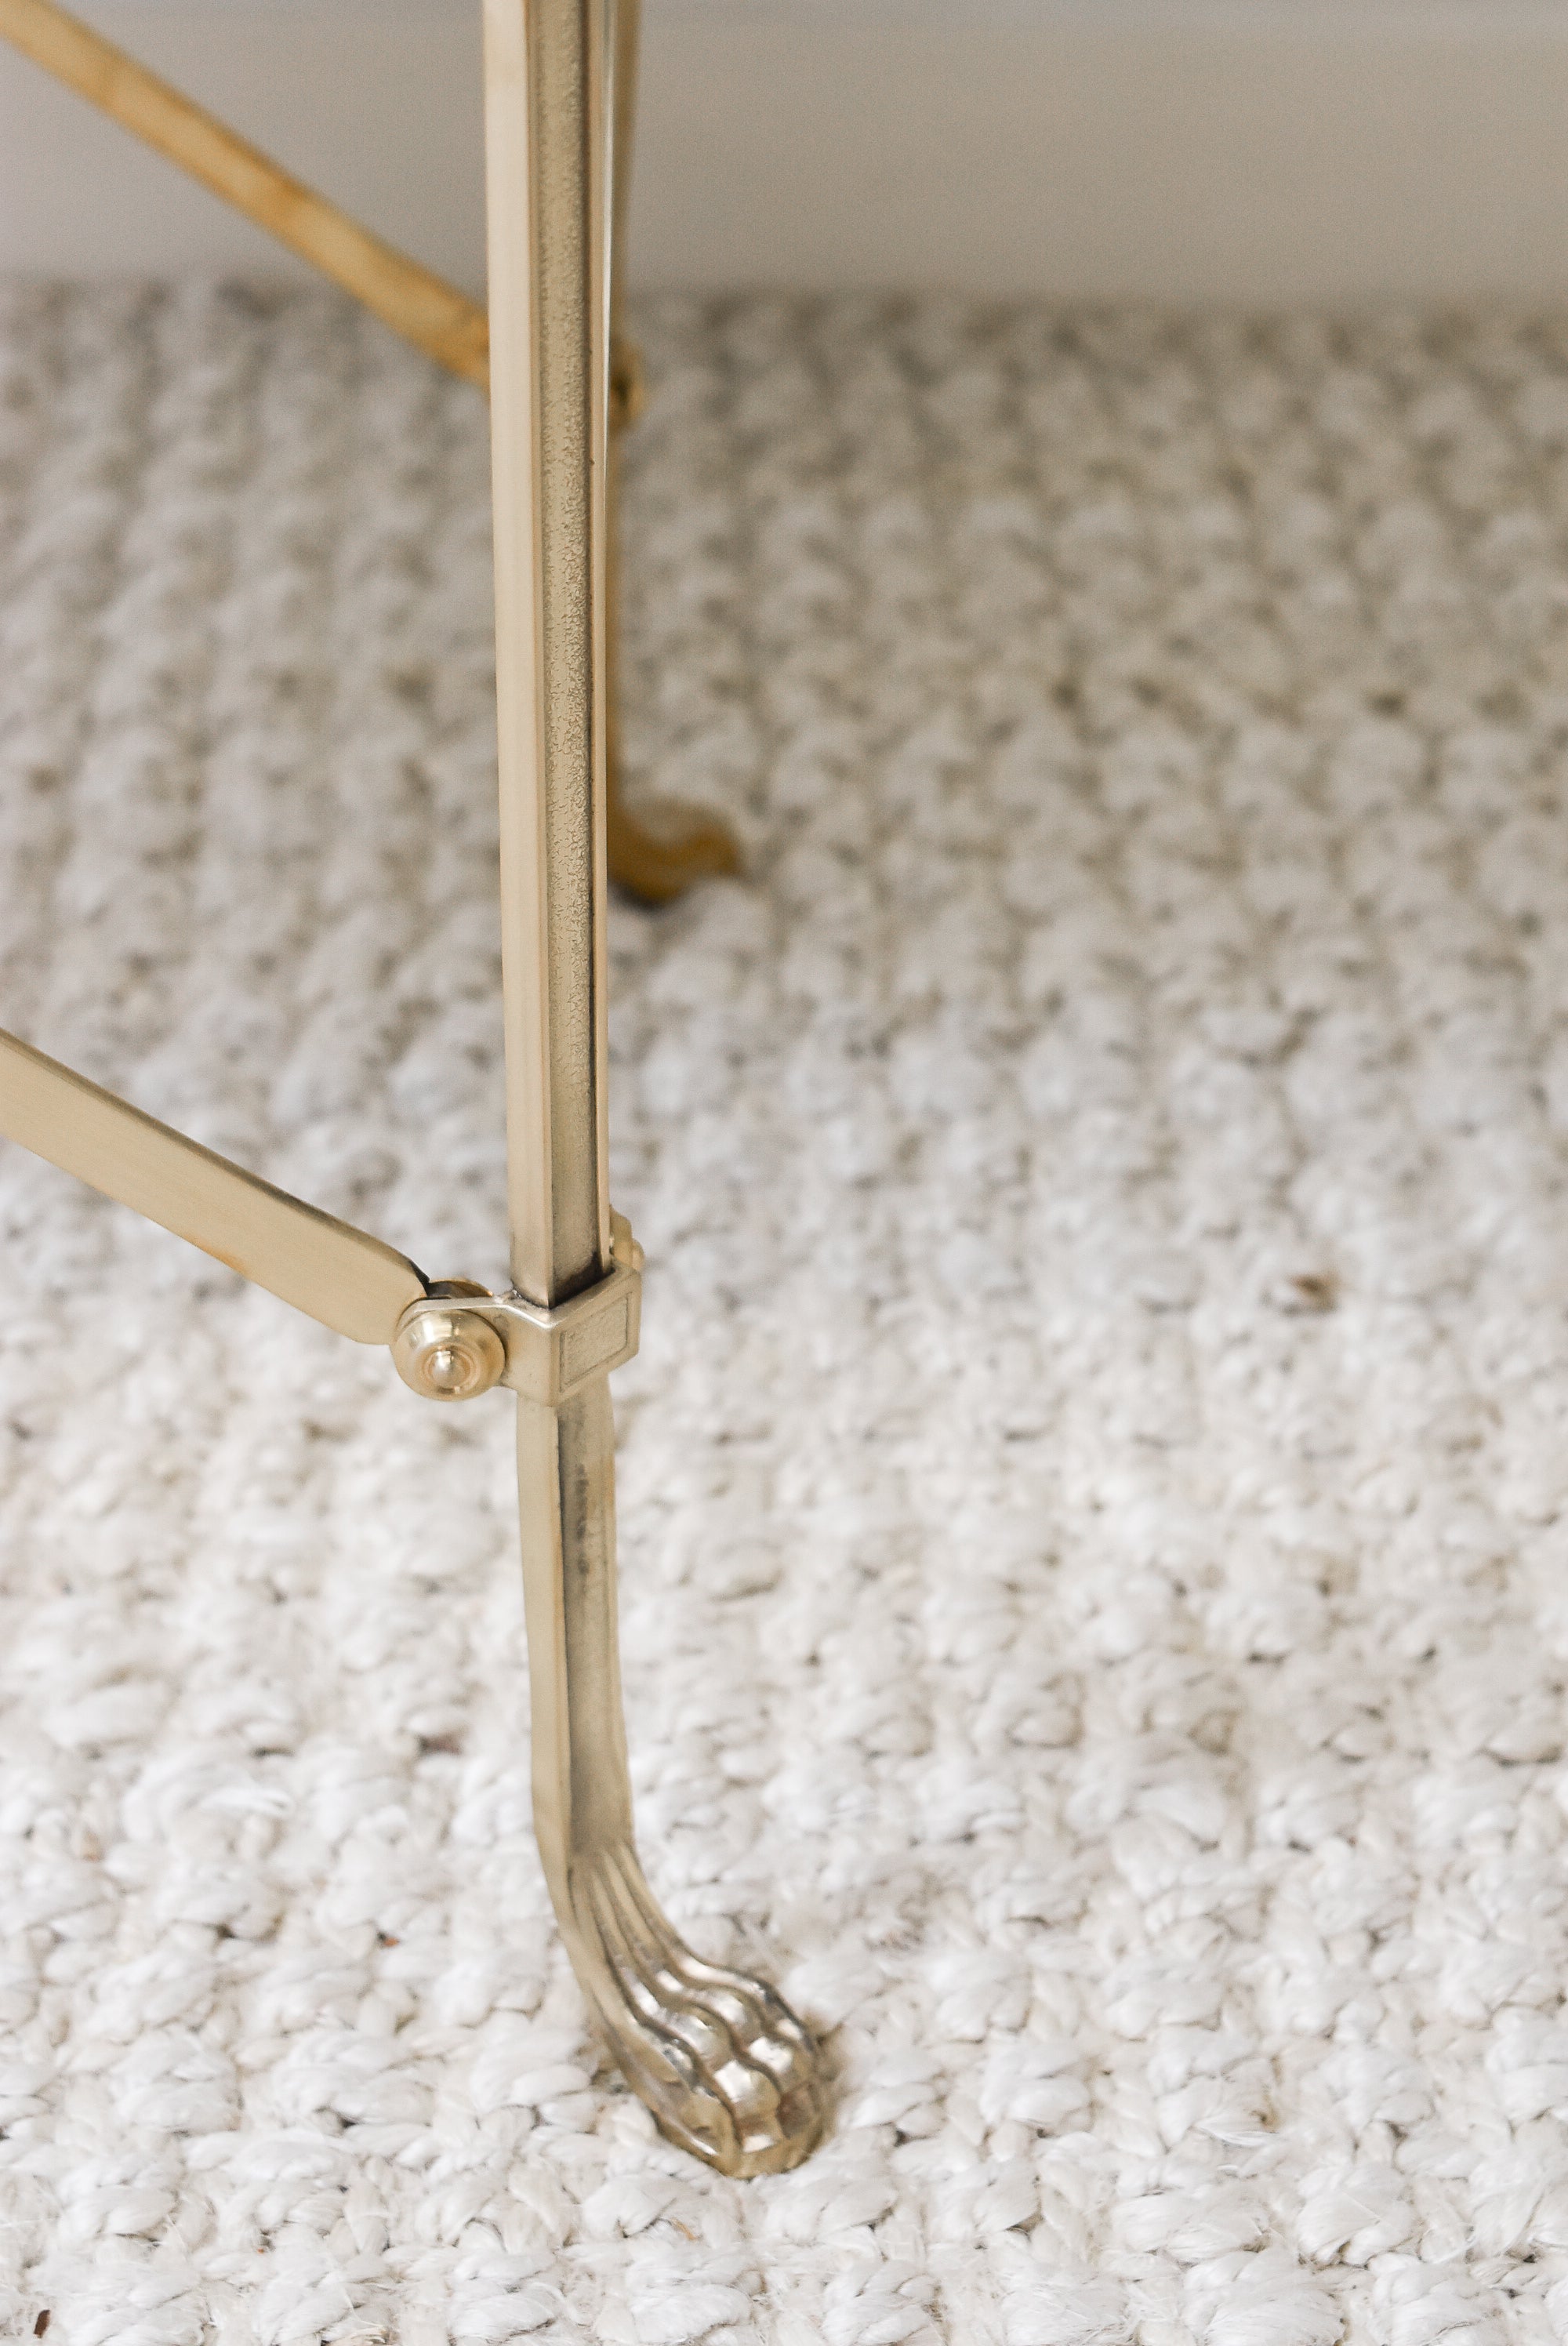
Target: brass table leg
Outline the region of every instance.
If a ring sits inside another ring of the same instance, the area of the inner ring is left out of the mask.
[[[612,199],[625,205],[616,135],[629,127],[636,0],[484,0],[503,959],[513,1291],[498,1297],[463,1280],[432,1282],[409,1259],[183,1137],[13,1036],[0,1033],[0,1131],[158,1221],[352,1341],[386,1345],[415,1392],[452,1403],[506,1384],[519,1393],[519,1474],[538,1836],[553,1902],[579,1980],[629,2081],[671,2138],[729,2175],[748,2176],[795,2166],[820,2138],[827,2111],[817,2048],[778,1994],[761,1982],[692,1956],[654,1904],[635,1854],[616,1646],[613,1425],[607,1375],[636,1350],[641,1259],[608,1201],[606,1097],[606,886],[611,855],[641,856],[637,892],[668,896],[698,869],[729,869],[711,830],[651,861],[611,799],[609,432],[613,396],[626,419],[634,404],[627,381],[610,382]],[[447,362],[483,380],[483,338],[452,295],[402,262],[46,0],[0,0],[0,36],[8,35],[248,208],[276,197],[298,244]]]
[[[504,958],[513,1284],[535,1313],[561,1313],[591,1296],[616,1268],[607,1186],[605,964],[607,762],[609,270],[617,65],[628,57],[615,0],[485,0],[487,128]],[[573,1371],[562,1340],[560,1398],[519,1401],[519,1465],[537,1829],[551,1894],[576,1973],[626,2076],[671,2137],[725,2172],[741,2176],[792,2167],[811,2149],[825,2119],[817,2055],[808,2034],[769,1987],[691,1956],[654,1904],[635,1856],[616,1648],[613,1427],[606,1375]]]
[[[639,816],[627,807],[620,781],[619,714],[622,699],[618,660],[620,573],[616,451],[612,438],[610,455],[611,489],[608,655],[613,683],[610,694],[606,819],[608,875],[617,887],[641,903],[657,906],[677,900],[699,880],[738,874],[742,867],[738,843],[730,829],[717,816],[677,799],[658,797]]]
[[[670,2138],[728,2175],[748,2176],[789,2168],[805,2157],[820,2136],[824,2114],[813,2043],[779,1997],[762,1983],[694,1958],[665,1920],[646,1885],[634,1844],[619,1683],[613,1486],[615,1439],[606,1377],[558,1410],[519,1401],[518,1448],[532,1703],[535,1821],[549,1888],[574,1967],[625,2075]]]

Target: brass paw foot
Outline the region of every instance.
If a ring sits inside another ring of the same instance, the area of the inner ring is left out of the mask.
[[[606,1377],[599,1376],[556,1408],[520,1400],[518,1426],[525,1606],[533,1706],[534,1802],[538,1841],[551,1895],[577,1978],[627,2079],[670,2139],[725,2174],[741,2178],[787,2170],[807,2157],[824,2131],[828,2104],[820,2055],[808,2031],[772,1988],[739,1972],[701,1961],[683,1945],[652,1898],[635,1853],[619,1679],[613,1494],[614,1436]]]
[[[623,2071],[668,2137],[726,2175],[742,2178],[785,2171],[806,2158],[821,2136],[827,2114],[818,2051],[809,2033],[772,1988],[756,1979],[699,1960],[680,1942],[651,1897],[631,1848],[601,1852],[573,1875],[572,1902],[583,1958],[579,1968]]]
[[[638,901],[656,905],[671,902],[699,880],[738,873],[741,868],[738,847],[731,832],[717,817],[677,801],[655,801],[647,821],[628,813],[613,784],[607,798],[607,864],[610,880]]]

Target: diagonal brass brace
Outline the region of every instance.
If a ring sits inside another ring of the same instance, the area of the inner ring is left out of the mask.
[[[266,1182],[0,1029],[0,1133],[192,1244],[322,1324],[362,1344],[391,1344],[405,1308],[425,1297],[429,1284],[416,1266],[386,1244]]]
[[[384,1243],[266,1182],[0,1029],[0,1136],[15,1141],[176,1234],[328,1327],[360,1342],[388,1345],[402,1381],[427,1399],[466,1400],[500,1384],[545,1406],[556,1407],[635,1355],[639,1339],[642,1254],[624,1217],[613,1214],[609,1272],[554,1308],[514,1293],[498,1297],[467,1280],[429,1282],[414,1264]]]

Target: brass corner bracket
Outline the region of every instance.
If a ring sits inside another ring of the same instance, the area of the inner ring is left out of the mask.
[[[596,1377],[606,1376],[636,1355],[640,1333],[642,1253],[623,1217],[612,1216],[612,1269],[584,1290],[554,1307],[538,1306],[515,1291],[497,1296],[464,1280],[433,1283],[426,1297],[405,1307],[392,1338],[392,1361],[404,1382],[423,1397],[444,1401],[466,1400],[502,1385],[541,1405],[559,1409]]]

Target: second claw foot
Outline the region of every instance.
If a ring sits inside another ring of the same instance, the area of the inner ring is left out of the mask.
[[[724,2174],[742,2178],[785,2171],[806,2158],[823,2133],[828,2112],[820,2053],[809,2032],[771,1986],[746,1975],[700,1960],[684,1946],[652,1899],[632,1850],[606,1851],[574,1872],[572,1902],[589,1989],[613,2048],[629,2081],[668,2137]]]
[[[653,905],[672,902],[701,879],[737,875],[740,870],[740,854],[733,835],[717,816],[677,801],[656,801],[645,809],[646,820],[628,811],[620,801],[618,790],[612,790],[608,812],[607,848],[609,874],[618,887],[639,901]]]

